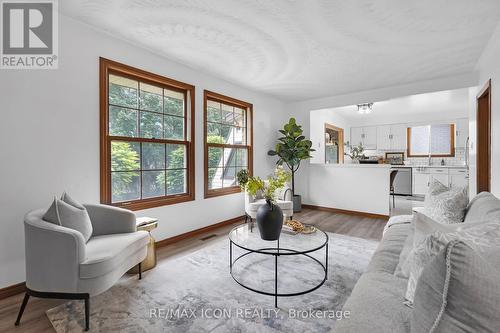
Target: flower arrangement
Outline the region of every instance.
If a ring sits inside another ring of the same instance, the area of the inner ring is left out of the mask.
[[[247,192],[250,196],[256,196],[258,192],[261,192],[263,197],[268,201],[273,202],[276,200],[276,191],[283,188],[286,184],[291,178],[291,173],[286,171],[281,167],[277,167],[275,170],[273,175],[268,176],[265,181],[258,177],[249,176],[248,171],[245,169],[238,171],[237,178],[241,188]]]

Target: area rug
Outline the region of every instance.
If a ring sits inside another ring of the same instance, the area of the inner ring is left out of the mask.
[[[341,311],[357,280],[366,268],[379,242],[330,233],[328,279],[319,289],[305,295],[278,298],[278,308],[274,309],[274,297],[255,293],[238,285],[229,274],[229,241],[224,239],[216,240],[196,252],[171,260],[163,260],[153,269],[144,273],[141,281],[135,276],[124,275],[111,289],[91,299],[90,305],[91,311],[90,332],[280,332],[331,332],[337,320],[348,320],[349,314]],[[323,272],[320,266],[303,256],[280,256],[278,268],[279,281],[278,292],[297,292],[308,289],[321,281]],[[256,289],[270,291],[274,289],[274,256],[258,255],[245,256],[232,270],[238,279]],[[84,311],[82,301],[71,301],[47,311],[47,315],[57,333],[82,331]],[[313,255],[320,261],[325,262],[324,248]]]

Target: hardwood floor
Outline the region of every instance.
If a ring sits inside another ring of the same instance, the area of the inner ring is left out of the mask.
[[[325,231],[363,238],[377,240],[381,239],[383,229],[387,221],[384,219],[376,219],[321,211],[315,210],[305,209],[300,213],[296,214],[294,218],[302,222],[316,226]],[[53,328],[46,316],[45,311],[66,301],[50,300],[31,298],[24,313],[20,327],[15,327],[14,323],[24,294],[19,294],[0,301],[0,332],[23,332],[32,333],[54,332]],[[195,238],[188,239],[160,248],[157,253],[159,261],[171,260],[202,248],[208,244],[226,236],[233,226],[243,222],[243,220],[230,226],[227,226],[202,234]]]

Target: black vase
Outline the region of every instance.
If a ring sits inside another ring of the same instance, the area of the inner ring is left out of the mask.
[[[283,214],[281,208],[274,204],[270,201],[266,199],[266,204],[259,207],[256,217],[257,223],[261,238],[268,241],[274,241],[279,239],[283,223]]]

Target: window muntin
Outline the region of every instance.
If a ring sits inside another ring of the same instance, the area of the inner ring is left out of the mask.
[[[205,91],[205,197],[209,197],[239,192],[240,190],[237,182],[236,175],[241,169],[246,169],[252,172],[252,165],[251,160],[252,150],[251,119],[252,105],[248,103],[237,100],[211,92]]]
[[[107,60],[101,58],[101,122],[106,121],[101,126],[101,202],[134,209],[140,209],[186,201],[194,199],[194,159],[193,144],[190,135],[195,125],[191,123],[193,108],[194,87]]]

